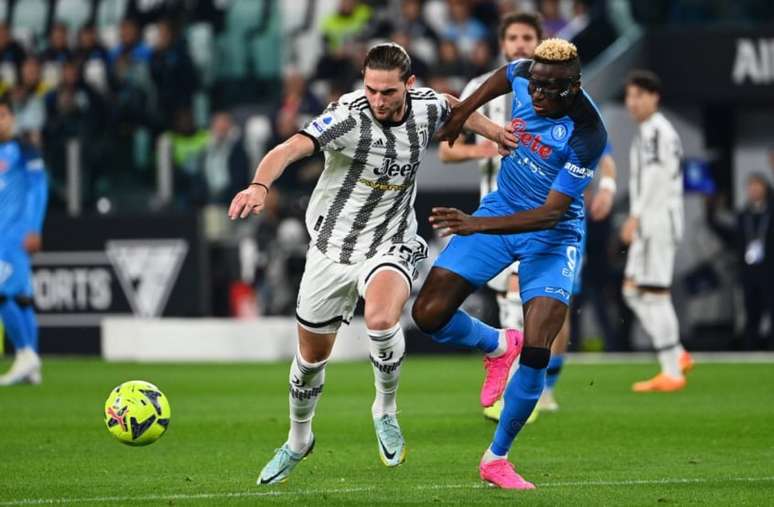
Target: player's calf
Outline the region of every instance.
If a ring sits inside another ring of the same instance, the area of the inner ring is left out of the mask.
[[[373,368],[376,394],[372,409],[373,418],[378,418],[386,414],[393,415],[397,412],[396,399],[401,365],[405,357],[405,340],[402,329],[398,323],[386,330],[376,330],[368,329],[370,357]]]
[[[400,324],[395,324],[387,329],[379,330],[368,328],[370,357],[374,372],[375,398],[372,407],[372,414],[377,441],[379,454],[382,462],[389,467],[397,466],[405,460],[406,451],[405,442],[396,417],[397,409],[397,393],[401,366],[405,356],[405,339]]]
[[[473,292],[474,287],[462,277],[452,272],[442,268],[433,267],[430,272],[417,297],[412,308],[412,316],[419,329],[426,334],[433,336],[451,321],[457,310],[468,296]]]
[[[295,453],[301,453],[308,448],[312,439],[312,421],[319,398],[323,391],[325,376],[325,368],[327,361],[312,363],[306,361],[299,353],[295,357],[291,365],[289,379],[290,430],[288,438],[288,445],[290,450]]]

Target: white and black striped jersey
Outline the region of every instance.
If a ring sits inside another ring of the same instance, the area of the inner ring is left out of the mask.
[[[640,233],[642,237],[663,236],[670,236],[676,240],[681,239],[683,232],[683,180],[681,167],[682,149],[680,138],[672,125],[659,111],[639,125],[630,150],[630,214],[640,218]]]
[[[417,225],[413,206],[416,195],[416,173],[431,138],[448,116],[449,104],[443,96],[428,87],[409,90],[406,114],[401,122],[378,122],[372,114],[363,90],[345,94],[336,102],[332,103],[300,132],[313,140],[317,149],[325,153],[325,166],[311,197],[306,217],[307,227],[314,246],[331,259],[344,264],[351,264],[370,258],[385,244],[408,241],[416,235]]]
[[[484,115],[498,125],[504,125],[511,121],[512,117],[511,111],[512,107],[512,92],[493,99],[479,108],[478,112]],[[501,156],[479,160],[479,165],[481,172],[481,179],[480,190],[482,198],[490,192],[497,190],[497,179],[500,168]],[[460,99],[464,100],[475,92],[495,71],[493,71],[477,77],[473,79],[466,85],[461,94]],[[484,137],[476,135],[477,141],[485,141]]]

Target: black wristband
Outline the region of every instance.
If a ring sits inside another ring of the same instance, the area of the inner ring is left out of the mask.
[[[267,193],[269,192],[269,187],[266,185],[262,183],[258,182],[252,182],[248,185],[250,186],[254,185],[264,187]]]

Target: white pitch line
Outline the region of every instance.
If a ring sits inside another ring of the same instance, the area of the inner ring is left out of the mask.
[[[47,505],[78,503],[109,502],[191,500],[224,499],[258,497],[307,496],[346,494],[378,491],[373,487],[358,487],[322,490],[276,491],[217,493],[185,494],[131,496],[113,496],[70,498],[24,499],[5,501],[0,501],[0,506]],[[743,482],[774,482],[774,476],[768,477],[740,477],[719,479],[701,478],[681,478],[648,480],[560,482],[538,484],[538,488],[555,487],[612,486],[665,485],[714,483],[718,481]],[[489,487],[482,483],[416,486],[411,489],[425,491],[459,489],[481,489]]]

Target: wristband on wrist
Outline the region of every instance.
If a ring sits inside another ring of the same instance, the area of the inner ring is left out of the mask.
[[[608,177],[604,177],[600,180],[599,187],[600,190],[608,190],[612,193],[615,194],[617,190],[617,185],[615,179]]]
[[[266,190],[267,194],[269,191],[269,187],[266,185],[262,183],[258,182],[252,182],[248,185],[250,186],[254,186],[252,185],[264,187],[263,188]]]

